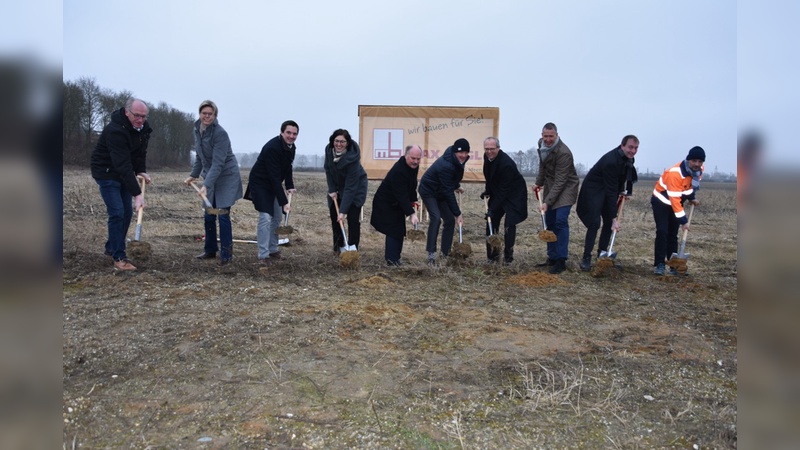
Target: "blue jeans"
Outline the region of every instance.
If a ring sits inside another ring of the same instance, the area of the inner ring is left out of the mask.
[[[549,207],[545,213],[545,221],[547,228],[553,232],[557,238],[557,242],[547,242],[547,257],[552,260],[563,259],[568,259],[569,231],[569,217],[571,210],[571,205],[553,209]]]
[[[277,229],[281,224],[283,216],[283,209],[275,199],[273,213],[259,212],[259,217],[257,226],[258,258],[263,259],[269,258],[269,254],[278,252],[278,239]]]
[[[455,217],[444,199],[439,200],[435,197],[423,197],[422,200],[429,214],[429,225],[427,235],[426,249],[428,253],[435,253],[437,249],[437,242],[440,222],[442,226],[441,252],[443,256],[448,256],[452,247],[455,228]]]
[[[99,187],[100,194],[107,208],[108,220],[108,236],[105,246],[105,253],[111,255],[115,261],[127,258],[125,251],[126,247],[126,237],[133,215],[132,195],[120,180],[111,180],[95,179]]]
[[[220,259],[224,261],[230,260],[233,255],[233,244],[232,229],[230,213],[217,215],[205,213],[204,216],[205,240],[204,251],[207,254],[216,254],[218,249],[216,227],[217,217],[219,222],[219,237],[221,246]],[[211,205],[216,208],[216,202]]]

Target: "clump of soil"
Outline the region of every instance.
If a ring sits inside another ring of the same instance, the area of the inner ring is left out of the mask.
[[[454,243],[452,251],[450,256],[459,259],[465,259],[469,257],[472,253],[472,249],[469,243],[465,243]]]
[[[591,275],[594,277],[599,277],[605,274],[606,270],[614,266],[614,261],[610,258],[598,258],[596,265],[592,268]]]
[[[127,245],[126,249],[126,253],[135,261],[140,261],[144,262],[150,259],[152,255],[152,249],[150,244],[146,242],[138,241],[132,241]]]
[[[500,236],[495,234],[488,237],[487,241],[489,245],[492,250],[497,251],[501,250],[503,245],[503,240]]]
[[[350,269],[355,269],[360,267],[360,256],[359,252],[355,251],[343,251],[340,255],[340,265],[345,268]]]
[[[410,230],[407,234],[408,239],[411,241],[416,241],[425,240],[426,236],[425,232],[415,229],[414,230]]]
[[[534,271],[524,274],[516,275],[509,278],[507,282],[514,284],[531,287],[537,287],[551,285],[559,285],[566,284],[561,278],[547,273]]]
[[[557,236],[550,230],[541,230],[538,234],[539,239],[546,242],[556,242],[557,240]]]
[[[380,274],[372,276],[354,282],[354,284],[361,286],[374,288],[381,287],[385,287],[394,285],[395,283],[384,274]]]
[[[294,231],[293,227],[288,225],[283,225],[285,226],[280,226],[276,229],[277,234],[281,235],[292,234]]]
[[[675,269],[678,273],[682,275],[687,273],[688,269],[687,260],[686,258],[681,258],[673,257],[668,260],[667,265]]]

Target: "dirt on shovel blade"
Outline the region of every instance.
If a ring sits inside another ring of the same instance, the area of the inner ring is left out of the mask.
[[[685,274],[688,270],[687,260],[688,259],[684,258],[673,257],[668,260],[667,265],[672,268],[676,270],[680,274]]]
[[[359,252],[355,251],[343,251],[340,255],[340,265],[345,268],[351,269],[355,269],[360,267],[360,256]]]
[[[138,241],[133,241],[128,243],[126,251],[129,256],[135,261],[139,261],[143,262],[149,260],[152,255],[152,249],[150,244],[146,242]]]
[[[503,239],[498,235],[491,235],[487,240],[488,244],[492,250],[498,250],[502,249],[503,243]]]
[[[277,233],[281,235],[292,234],[294,231],[293,227],[288,225],[286,226],[279,226],[276,231]]]
[[[538,234],[539,239],[546,242],[556,242],[557,240],[557,236],[550,230],[541,230]]]
[[[454,243],[452,251],[450,256],[456,258],[461,259],[465,259],[469,257],[472,253],[472,249],[469,243],[465,243]]]
[[[411,241],[416,241],[425,240],[426,238],[426,233],[420,230],[410,230],[407,235],[408,239]]]
[[[605,274],[608,269],[614,266],[614,260],[610,258],[599,258],[595,265],[592,269],[591,274],[594,277],[599,277]]]

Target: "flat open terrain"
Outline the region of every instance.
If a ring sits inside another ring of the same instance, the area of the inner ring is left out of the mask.
[[[425,448],[429,449],[544,448],[735,448],[737,443],[737,302],[735,185],[703,185],[686,248],[690,254],[687,277],[654,277],[651,266],[654,229],[649,202],[653,181],[640,181],[626,209],[615,247],[624,270],[610,269],[597,278],[577,269],[585,229],[572,211],[569,270],[555,277],[534,265],[545,259],[545,244],[537,238],[541,218],[534,212],[519,227],[514,263],[508,267],[485,263],[482,185],[466,185],[464,240],[474,249],[466,264],[427,267],[424,242],[405,242],[403,268],[387,268],[383,259],[383,237],[368,225],[372,196],[379,183],[372,180],[362,228],[359,269],[345,269],[333,253],[323,174],[298,173],[290,223],[294,230],[279,262],[262,271],[254,244],[235,243],[235,262],[225,267],[193,258],[202,251],[203,226],[199,197],[181,182],[188,173],[155,173],[146,194],[142,241],[150,255],[133,261],[141,269],[134,273],[116,273],[104,252],[106,210],[88,170],[64,172],[63,431],[64,448]],[[255,239],[257,215],[249,201],[239,201],[232,213],[235,239]]]

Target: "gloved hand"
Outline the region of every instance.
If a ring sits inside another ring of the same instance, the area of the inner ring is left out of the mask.
[[[489,220],[492,216],[492,211],[490,210],[488,210],[485,215],[485,218],[489,218]]]
[[[489,196],[489,194],[485,191],[480,194],[480,199],[484,199],[484,198]]]

